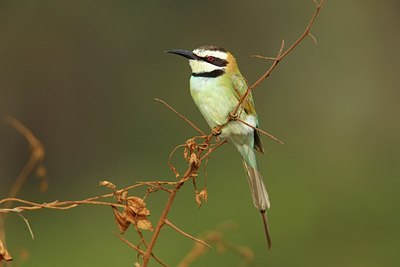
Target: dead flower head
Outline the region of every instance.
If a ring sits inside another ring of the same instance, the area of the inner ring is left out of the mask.
[[[146,207],[146,205],[142,198],[132,196],[127,198],[125,202],[124,210],[121,214],[117,208],[113,207],[115,218],[118,226],[121,233],[124,233],[131,223],[138,229],[144,230],[148,230],[152,231],[153,229],[151,223],[147,218],[150,214],[150,211]]]

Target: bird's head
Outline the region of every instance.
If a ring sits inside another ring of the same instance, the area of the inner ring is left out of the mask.
[[[239,71],[237,65],[236,60],[232,54],[224,49],[214,46],[202,46],[191,51],[179,49],[172,49],[165,52],[182,56],[189,59],[189,63],[192,70],[192,76],[197,77],[207,77],[212,78],[220,76],[226,73],[234,73]]]

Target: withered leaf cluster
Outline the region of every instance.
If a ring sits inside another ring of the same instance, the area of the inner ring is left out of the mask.
[[[195,153],[198,146],[198,145],[193,138],[188,140],[187,140],[185,145],[183,155],[185,159],[190,163],[188,164],[198,164],[198,159],[196,154]]]
[[[142,198],[132,196],[127,198],[125,202],[124,209],[122,213],[115,207],[113,207],[113,210],[117,224],[121,233],[124,233],[132,223],[137,229],[144,230],[148,230],[152,231],[153,229],[151,222],[146,218],[150,215],[150,211],[146,207],[146,205]]]
[[[150,214],[149,208],[146,208],[146,204],[143,199],[135,196],[127,196],[129,191],[123,190],[117,190],[115,185],[108,181],[101,181],[100,184],[102,186],[106,186],[114,191],[114,196],[118,203],[123,204],[123,210],[124,211],[120,212],[117,207],[112,207],[116,221],[118,227],[122,235],[132,223],[137,230],[148,230],[152,231],[153,229],[151,222],[147,218]]]

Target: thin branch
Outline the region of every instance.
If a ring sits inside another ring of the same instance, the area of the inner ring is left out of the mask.
[[[221,146],[226,143],[227,143],[227,140],[224,140],[218,143],[214,146],[209,149],[205,155],[200,158],[200,161],[202,161],[206,158],[213,152]]]
[[[163,185],[162,187],[162,183],[146,182],[138,182],[138,183],[149,186],[150,188],[154,188],[162,190],[169,193],[171,192],[171,190],[166,188]],[[170,182],[166,184],[170,184],[173,182]]]
[[[283,145],[284,143],[280,140],[274,136],[263,130],[257,127],[255,127],[244,121],[238,117],[234,119],[236,120],[255,130],[256,130],[261,133],[267,136],[277,142]]]
[[[283,39],[279,50],[279,51],[276,56],[275,59],[270,67],[252,86],[248,87],[248,88],[245,94],[243,95],[238,104],[232,112],[231,114],[236,115],[240,107],[245,100],[253,89],[259,85],[262,81],[268,77],[282,59],[283,59],[295,48],[303,41],[303,39],[309,35],[311,28],[324,3],[325,0],[320,0],[322,1],[318,4],[315,0],[314,3],[316,3],[316,9],[307,26],[303,33],[300,36],[284,53],[283,51],[284,45],[284,41]]]
[[[282,40],[281,45],[275,59],[269,69],[255,82],[250,86],[248,87],[245,93],[241,98],[239,102],[235,108],[232,112],[232,116],[230,117],[235,117],[235,113],[236,115],[238,111],[243,102],[247,99],[248,96],[254,88],[258,86],[261,82],[269,76],[272,71],[282,59],[281,55],[285,44],[284,40]]]
[[[31,235],[32,239],[34,239],[34,235],[31,227],[28,220],[20,213],[17,214],[24,220],[24,221],[27,226],[28,229]]]
[[[130,247],[140,254],[143,255],[145,254],[145,251],[141,250],[140,248],[136,246],[126,239],[119,234],[115,233],[112,233],[116,236]]]
[[[67,201],[47,203],[37,204],[36,203],[30,206],[20,206],[13,208],[0,208],[0,213],[11,213],[9,212],[19,213],[22,211],[29,211],[41,209],[49,209],[62,210],[66,210],[77,207],[78,205],[85,204],[100,205],[104,206],[119,207],[124,207],[124,205],[119,204],[115,203],[98,201],[90,201],[84,200],[82,201]],[[10,201],[15,201],[15,199],[4,199],[5,202]]]
[[[262,59],[275,61],[277,59],[274,57],[266,57],[261,55],[255,54],[257,55],[251,55],[251,57]]]
[[[169,221],[167,218],[164,222],[173,229],[184,236],[195,241],[204,245],[210,248],[212,248],[212,246],[201,240],[195,237],[194,237],[180,229]]]
[[[316,46],[318,44],[318,42],[315,36],[309,32],[308,35],[311,39],[312,38],[313,41]]]
[[[293,50],[298,44],[302,42],[305,37],[307,37],[315,20],[319,13],[325,1],[326,0],[321,0],[319,4],[316,3],[316,1],[314,1],[316,5],[316,9],[307,26],[305,30],[301,36],[282,54],[281,59],[283,58]]]
[[[172,163],[172,159],[174,155],[179,148],[184,147],[187,145],[185,144],[181,144],[177,146],[171,151],[171,152],[168,158],[168,162],[167,163],[170,169],[174,174],[176,178],[179,178],[180,176],[179,172],[177,170],[173,164]]]
[[[176,110],[174,108],[164,101],[160,99],[156,98],[154,99],[159,102],[160,102],[170,109],[171,110],[185,121],[190,125],[197,131],[204,136],[206,135],[205,133],[192,122],[187,118]]]
[[[137,252],[141,255],[143,256],[145,253],[146,252],[140,249],[140,248],[136,246],[126,239],[119,234],[114,233],[115,237],[116,236],[122,241]],[[166,264],[160,259],[152,253],[151,255],[161,266],[168,267],[168,265]]]
[[[196,173],[199,165],[191,163],[182,177],[170,193],[166,204],[155,228],[153,234],[149,243],[145,254],[143,258],[143,267],[147,266],[150,259],[150,256],[155,245],[161,230],[164,225],[167,218],[168,214],[175,199],[177,193],[186,181]]]
[[[30,201],[18,198],[6,198],[0,200],[0,204],[6,203],[6,206],[10,208],[0,208],[0,213],[5,213],[14,212],[18,213],[22,211],[35,210],[44,208],[49,209],[66,210],[79,206],[77,205],[85,204],[102,205],[116,207],[123,207],[125,206],[120,204],[111,202],[97,201],[99,199],[113,197],[116,195],[114,193],[110,193],[88,198],[83,200],[73,201],[55,201],[48,203],[37,203]],[[154,183],[150,181],[145,184],[141,182],[124,188],[118,191],[128,191],[134,188],[145,186],[148,184]],[[29,206],[18,206],[13,208],[7,203],[12,203],[17,202]],[[166,184],[170,183],[172,184],[175,182],[160,182],[160,184]]]

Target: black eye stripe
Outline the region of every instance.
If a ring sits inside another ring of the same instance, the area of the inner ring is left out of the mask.
[[[200,57],[198,58],[206,62],[214,65],[220,67],[224,67],[229,63],[225,60],[220,58],[214,57],[214,60],[211,62],[210,63],[207,59],[208,56],[204,56],[206,57]]]

